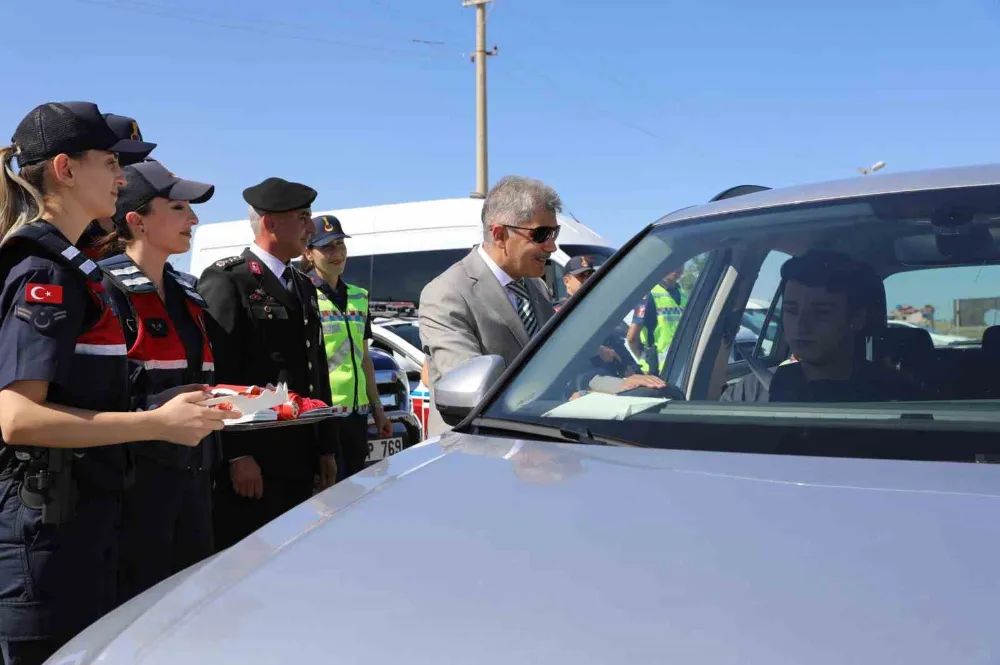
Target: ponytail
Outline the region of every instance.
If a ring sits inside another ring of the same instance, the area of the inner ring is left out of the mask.
[[[117,255],[123,253],[126,247],[126,240],[116,228],[96,242],[94,246],[98,256],[102,259]]]
[[[4,241],[10,234],[23,226],[34,222],[41,218],[44,213],[43,189],[44,163],[25,167],[19,174],[13,170],[12,162],[17,150],[13,145],[0,149],[0,244]]]

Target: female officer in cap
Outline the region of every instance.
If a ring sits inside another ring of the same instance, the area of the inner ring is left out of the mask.
[[[47,103],[34,109],[14,131],[13,145],[0,150],[0,430],[3,442],[0,456],[0,640],[4,663],[40,663],[70,638],[115,606],[117,527],[121,496],[131,469],[124,442],[155,439],[191,446],[221,427],[224,414],[201,405],[207,395],[199,390],[154,396],[140,404],[129,395],[124,337],[100,283],[101,270],[72,246],[91,220],[112,215],[122,178],[117,155],[149,150],[148,144],[118,139],[93,103]],[[12,169],[15,155],[20,171]]]
[[[103,256],[105,238],[115,229],[111,217],[104,217],[93,221],[84,231],[77,243],[77,247],[91,259],[97,260]],[[133,118],[109,113],[103,116],[108,125],[120,140],[130,140],[138,142],[144,142],[137,122]],[[119,164],[123,167],[143,161],[152,151],[156,144],[147,143],[148,149],[127,155],[119,154]]]
[[[103,246],[122,251],[100,263],[106,274],[104,285],[116,303],[133,367],[133,385],[139,393],[150,394],[189,384],[214,385],[214,361],[203,323],[206,304],[194,288],[195,278],[175,271],[166,259],[190,250],[192,228],[199,222],[190,204],[206,203],[215,192],[212,185],[179,179],[155,160],[149,160],[124,168],[125,186],[120,189],[114,221],[115,227]],[[136,445],[136,483],[125,492],[121,530],[119,594],[122,602],[212,554],[211,468],[219,459],[218,438],[214,433],[191,449],[164,442],[149,442]]]
[[[341,278],[346,266],[347,251],[344,239],[348,237],[336,217],[324,215],[313,219],[314,232],[307,246],[306,257],[313,266],[309,276],[317,290],[324,342],[326,349],[333,406],[340,407],[346,411],[340,430],[340,436],[343,462],[340,466],[341,476],[346,478],[364,469],[368,451],[367,427],[368,413],[372,413],[380,438],[392,435],[392,424],[385,415],[378,393],[374,369],[367,341],[372,338],[367,290],[345,283]]]

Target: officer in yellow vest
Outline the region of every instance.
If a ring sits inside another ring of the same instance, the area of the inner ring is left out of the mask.
[[[313,219],[314,233],[307,246],[306,257],[313,266],[309,276],[316,288],[328,364],[333,406],[343,408],[347,414],[343,419],[340,434],[343,460],[339,464],[341,479],[363,470],[368,452],[368,413],[372,414],[380,438],[392,435],[392,425],[385,414],[378,395],[373,364],[367,343],[372,337],[367,290],[345,283],[341,278],[346,265],[347,253],[344,239],[348,237],[343,231],[340,221],[333,216],[323,215]]]
[[[627,334],[627,342],[631,351],[639,360],[640,367],[644,372],[656,375],[662,370],[671,344],[687,303],[687,294],[682,291],[679,280],[683,274],[683,267],[668,273],[643,299],[634,311],[632,321]]]

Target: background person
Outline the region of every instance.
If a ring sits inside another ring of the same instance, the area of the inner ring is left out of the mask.
[[[341,480],[364,469],[368,451],[368,412],[372,413],[379,438],[392,436],[392,424],[386,416],[380,400],[368,343],[372,339],[371,318],[368,306],[368,294],[365,289],[346,283],[341,279],[347,260],[346,236],[339,220],[332,216],[320,216],[313,220],[314,232],[309,242],[306,257],[313,267],[308,275],[316,290],[328,365],[332,405],[348,409],[349,414],[338,421],[342,457],[338,463]]]
[[[671,344],[687,303],[687,294],[682,291],[679,281],[683,273],[683,267],[670,271],[642,300],[634,310],[632,322],[627,333],[627,342],[630,349],[638,360],[643,371],[656,376],[662,371]]]

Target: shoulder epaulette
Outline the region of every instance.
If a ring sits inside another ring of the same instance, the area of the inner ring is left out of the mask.
[[[213,265],[218,268],[224,270],[243,263],[246,259],[242,256],[232,256],[216,261]]]
[[[45,222],[37,222],[22,226],[5,240],[3,244],[20,239],[36,243],[60,261],[80,273],[90,281],[99,282],[102,276],[101,269],[86,255],[60,235],[55,228]]]
[[[207,308],[208,304],[196,290],[196,284],[197,280],[191,275],[175,270],[168,264],[166,267],[166,271],[177,283],[182,289],[187,297],[200,307]]]
[[[126,292],[141,293],[155,292],[156,286],[126,254],[120,254],[103,260],[99,264],[109,279],[117,286]]]

